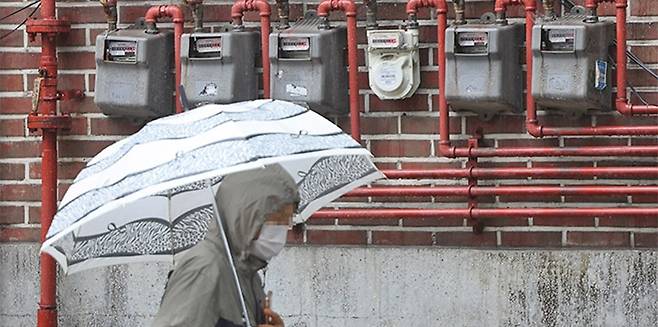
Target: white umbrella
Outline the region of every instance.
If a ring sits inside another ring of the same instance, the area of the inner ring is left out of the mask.
[[[294,222],[303,222],[314,212],[348,191],[384,176],[371,161],[372,155],[336,126],[316,113],[298,105],[281,101],[257,100],[227,105],[207,105],[185,113],[152,121],[135,134],[108,147],[92,159],[77,177],[62,200],[40,251],[51,254],[68,274],[93,267],[133,262],[156,261],[173,262],[174,255],[192,247],[203,239],[213,212],[214,194],[223,177],[231,173],[264,167],[271,164],[280,164],[298,184],[301,201]]]

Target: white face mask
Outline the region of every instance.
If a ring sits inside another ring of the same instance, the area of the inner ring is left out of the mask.
[[[257,257],[265,261],[268,261],[282,251],[287,241],[287,236],[288,226],[284,225],[269,225],[265,224],[261,229],[259,237],[252,243],[250,252]]]

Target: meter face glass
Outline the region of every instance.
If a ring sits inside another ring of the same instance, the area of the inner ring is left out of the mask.
[[[544,51],[569,52],[575,51],[575,44],[574,46],[576,32],[575,29],[542,29],[542,35],[541,50]]]
[[[370,35],[368,40],[370,47],[378,49],[385,49],[396,48],[400,47],[401,41],[401,37],[400,33],[378,33]]]
[[[190,47],[190,51],[189,56],[192,58],[221,58],[222,52],[222,41],[221,37],[218,36],[214,37],[192,37],[191,40],[192,46]]]
[[[489,38],[488,32],[456,32],[456,36],[455,53],[468,54],[488,54],[488,43]]]
[[[310,38],[306,37],[284,37],[279,39],[279,58],[286,59],[310,59]]]
[[[106,40],[105,47],[105,60],[113,62],[132,63],[136,63],[137,41],[126,41]]]

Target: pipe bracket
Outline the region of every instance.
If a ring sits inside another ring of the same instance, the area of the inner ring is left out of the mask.
[[[69,130],[71,127],[71,117],[68,115],[49,115],[37,114],[33,113],[28,115],[27,124],[30,131],[33,132],[38,129],[47,130]]]
[[[33,38],[35,34],[43,33],[44,34],[53,34],[68,33],[70,30],[70,21],[63,19],[36,19],[28,20],[26,24],[26,29],[31,38]]]

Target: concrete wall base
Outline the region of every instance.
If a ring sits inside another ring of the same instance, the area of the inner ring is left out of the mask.
[[[658,256],[656,251],[520,250],[476,250],[414,247],[394,248],[372,247],[290,247],[272,262],[266,274],[266,288],[274,291],[273,308],[285,316],[286,325],[315,327],[344,326],[653,326],[658,325]],[[156,310],[163,290],[168,264],[136,264],[87,271],[61,278],[58,286],[60,326],[147,326]],[[38,297],[38,245],[26,243],[0,243],[0,327],[34,326]]]

